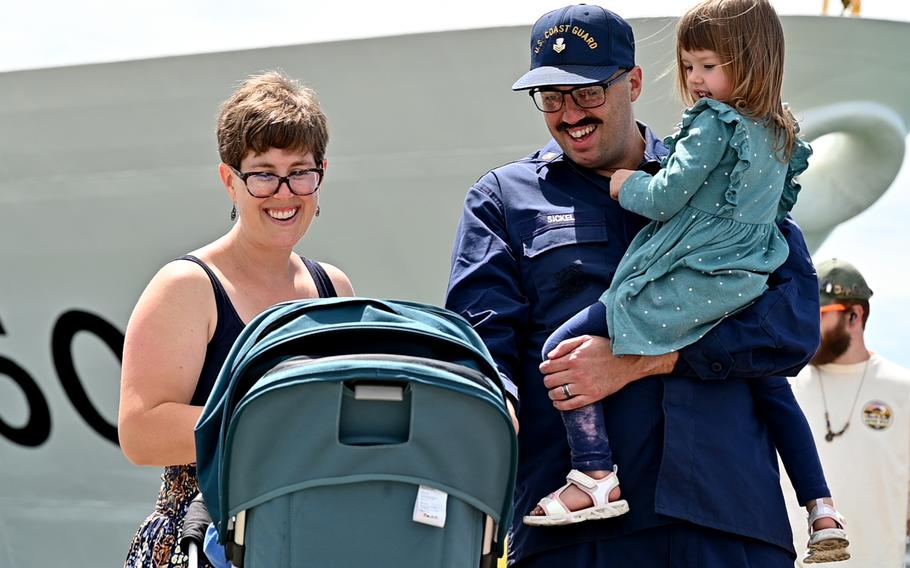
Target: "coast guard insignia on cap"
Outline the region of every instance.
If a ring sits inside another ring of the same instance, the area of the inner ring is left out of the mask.
[[[555,43],[553,45],[553,49],[556,53],[560,53],[566,49],[566,45],[564,42],[564,38],[560,38],[562,37],[556,39]]]
[[[874,430],[884,430],[890,427],[893,422],[893,411],[890,406],[883,402],[879,401],[870,401],[864,405],[862,413],[862,418],[865,425]]]

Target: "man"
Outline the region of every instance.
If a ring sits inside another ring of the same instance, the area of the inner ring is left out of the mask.
[[[854,567],[898,568],[904,566],[910,480],[910,370],[899,366],[870,351],[865,344],[864,334],[870,311],[869,301],[872,291],[859,271],[851,263],[832,258],[818,266],[822,340],[820,348],[810,364],[792,381],[795,394],[807,417],[838,509],[847,519],[852,559],[836,566],[845,568]],[[797,549],[804,550],[806,545],[806,524],[790,488],[784,482]]]
[[[642,92],[642,69],[635,64],[633,30],[621,17],[597,6],[574,5],[545,14],[532,28],[531,69],[514,84],[513,90],[529,90],[539,105],[541,88],[550,101],[561,95],[562,107],[543,115],[553,139],[537,153],[488,172],[469,189],[455,242],[447,306],[467,318],[482,336],[496,360],[519,422],[519,465],[509,557],[511,567],[585,566],[648,567],[792,566],[794,553],[773,450],[766,427],[757,416],[747,381],[796,373],[815,352],[818,340],[817,283],[799,228],[788,220],[781,227],[791,249],[787,262],[769,279],[769,291],[747,309],[725,320],[697,343],[677,353],[650,357],[613,357],[608,338],[581,337],[569,345],[575,352],[540,363],[540,350],[550,331],[600,297],[630,241],[646,220],[620,208],[609,196],[609,176],[617,167],[657,172],[666,150],[651,130],[633,118],[632,104]],[[623,478],[621,492],[632,510],[620,518],[560,527],[527,527],[520,521],[546,493],[562,484],[571,457],[559,412],[595,402],[605,405],[606,425]]]

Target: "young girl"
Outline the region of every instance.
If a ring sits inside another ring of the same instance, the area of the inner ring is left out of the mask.
[[[797,122],[781,102],[784,42],[780,21],[768,0],[706,0],[690,10],[679,22],[677,53],[679,87],[690,107],[684,114],[679,132],[665,141],[670,152],[660,172],[653,176],[641,171],[617,170],[611,178],[611,194],[624,208],[654,220],[635,237],[601,300],[569,320],[551,335],[543,349],[544,359],[561,341],[583,335],[610,335],[615,354],[655,355],[671,352],[691,344],[727,316],[750,304],[767,289],[767,276],[785,261],[790,251],[777,226],[795,202],[799,188],[793,177],[806,170],[811,149],[797,137]],[[833,506],[808,425],[784,377],[751,381],[754,396],[800,499],[810,511],[809,563],[849,559],[843,519]],[[596,404],[563,413],[574,467],[564,486],[543,500],[523,521],[530,525],[558,525],[616,516],[628,512],[628,504],[620,499],[619,484],[605,429],[602,405]]]

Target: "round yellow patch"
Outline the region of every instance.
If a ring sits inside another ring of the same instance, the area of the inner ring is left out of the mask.
[[[863,421],[865,425],[874,430],[884,430],[890,427],[893,422],[893,411],[891,407],[885,403],[880,401],[870,401],[864,405],[862,413]]]

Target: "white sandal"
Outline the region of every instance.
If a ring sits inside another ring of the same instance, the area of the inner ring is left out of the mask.
[[[610,503],[608,499],[610,492],[619,485],[617,474],[617,469],[614,465],[613,474],[599,480],[593,478],[577,470],[572,469],[566,478],[567,483],[554,492],[540,500],[538,506],[544,511],[544,515],[528,515],[523,517],[524,524],[531,526],[552,526],[572,524],[590,520],[612,518],[626,513],[630,510],[627,501],[621,499]],[[592,506],[572,512],[559,497],[570,485],[574,485],[590,496],[593,502]]]
[[[809,538],[807,554],[803,562],[809,564],[844,561],[851,557],[847,548],[849,543],[845,529],[845,519],[834,507],[819,499],[811,510],[808,518]],[[813,525],[819,518],[832,518],[835,522],[838,528],[831,528],[814,530]]]

